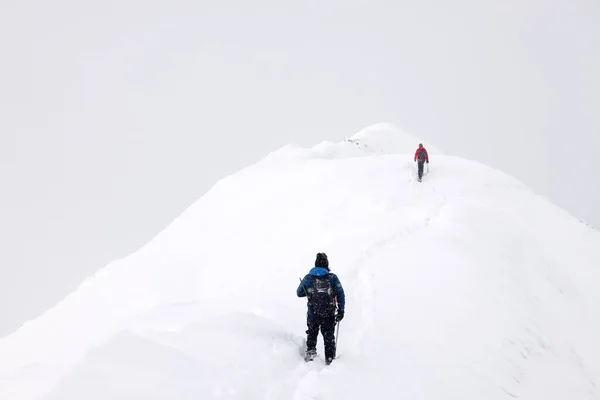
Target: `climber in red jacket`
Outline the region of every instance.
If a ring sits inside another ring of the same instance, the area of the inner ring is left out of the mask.
[[[422,179],[424,162],[429,163],[428,153],[426,149],[424,148],[422,143],[420,143],[418,148],[415,153],[414,157],[414,161],[419,163],[418,164],[418,177],[419,183]]]

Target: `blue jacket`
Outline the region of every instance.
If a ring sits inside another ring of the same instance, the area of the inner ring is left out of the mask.
[[[345,294],[341,283],[338,277],[324,268],[315,267],[311,269],[307,275],[302,280],[297,289],[297,297],[305,297],[312,292],[312,276],[324,276],[330,273],[330,282],[337,298],[338,309],[343,313],[345,309]],[[308,315],[312,315],[312,312],[308,306]]]

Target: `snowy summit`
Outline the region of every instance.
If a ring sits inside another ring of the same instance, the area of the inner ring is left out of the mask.
[[[351,399],[377,398],[489,400],[523,399],[570,400],[600,398],[600,295],[596,287],[600,273],[600,235],[506,174],[483,165],[441,153],[427,142],[410,136],[386,123],[368,128],[339,143],[321,143],[310,149],[289,145],[249,167],[222,180],[142,249],[108,265],[50,310],[0,341],[0,399],[90,400],[95,399]],[[308,364],[302,359],[306,327],[306,300],[295,295],[300,280],[314,265],[316,253],[327,252],[330,268],[345,286],[345,316],[339,325],[337,356],[330,366],[323,363],[323,339],[318,336],[318,357]],[[429,151],[430,169],[418,183],[413,155],[421,141]]]

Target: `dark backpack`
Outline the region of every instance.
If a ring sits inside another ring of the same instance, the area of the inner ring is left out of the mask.
[[[312,292],[310,300],[311,311],[315,314],[323,316],[335,314],[336,305],[335,304],[335,293],[331,283],[331,278],[329,274],[322,276],[312,276]]]
[[[422,149],[419,149],[418,158],[422,160],[426,160],[427,156],[426,158],[426,152],[424,148],[420,148]]]

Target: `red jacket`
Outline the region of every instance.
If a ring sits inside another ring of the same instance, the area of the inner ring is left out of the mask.
[[[417,159],[429,161],[428,156],[427,150],[423,147],[422,148],[418,148],[415,153],[414,160],[415,162]],[[424,154],[424,158],[423,156],[419,156],[419,153],[422,151]]]

